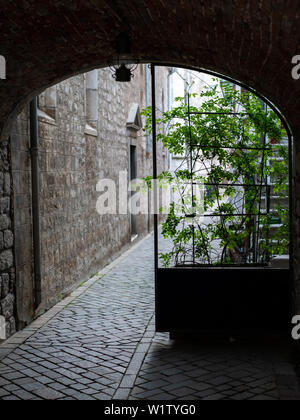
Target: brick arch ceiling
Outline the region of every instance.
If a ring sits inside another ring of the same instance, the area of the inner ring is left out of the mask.
[[[0,54],[7,58],[7,80],[0,80],[0,130],[4,127],[26,101],[46,87],[75,74],[106,65],[113,55],[113,41],[120,32],[126,30],[131,32],[133,40],[132,55],[143,62],[166,62],[210,69],[232,77],[251,86],[271,100],[281,111],[295,130],[300,126],[300,81],[291,79],[292,56],[300,52],[300,0],[108,0],[54,0],[47,2],[43,0],[0,0]]]

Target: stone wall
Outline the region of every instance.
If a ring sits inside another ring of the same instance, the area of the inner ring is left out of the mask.
[[[34,317],[34,292],[33,271],[32,242],[32,221],[31,198],[31,172],[30,149],[29,126],[29,107],[26,107],[15,122],[11,134],[11,155],[12,167],[13,187],[14,193],[13,197],[14,217],[15,249],[16,289],[16,310],[18,321],[18,328],[21,328],[28,324]]]
[[[15,306],[15,278],[14,259],[13,246],[14,242],[11,198],[12,194],[11,177],[10,146],[9,142],[1,143],[0,154],[0,315],[5,318],[6,326],[6,336],[8,337],[16,331]]]
[[[54,0],[50,2],[36,0],[23,2],[3,2],[0,15],[1,27],[1,54],[7,58],[7,81],[0,84],[0,129],[6,123],[9,116],[35,92],[69,76],[102,66],[111,61],[115,53],[115,39],[125,28],[129,28],[132,35],[132,56],[136,61],[170,63],[206,68],[242,81],[268,97],[286,116],[295,129],[299,126],[300,83],[291,77],[292,57],[299,53],[299,5],[297,1],[269,0],[255,2],[249,0],[225,1],[216,0],[204,1],[195,0],[185,1],[171,0],[167,1],[137,0],[115,1]]]
[[[115,181],[119,192],[119,183],[120,171],[129,177],[130,145],[135,146],[137,155],[137,177],[152,175],[152,159],[151,150],[147,150],[147,141],[144,131],[126,127],[128,115],[133,104],[138,103],[141,109],[146,105],[145,82],[146,66],[140,66],[131,84],[116,84],[109,69],[98,71],[98,120],[92,125],[87,124],[87,90],[86,75],[82,74],[57,85],[55,91],[43,93],[39,98],[40,169],[42,282],[42,304],[38,309],[38,313],[47,310],[79,284],[93,275],[131,245],[131,215],[99,215],[95,207],[101,193],[97,189],[97,183],[102,179],[107,178]],[[17,290],[17,302],[18,324],[20,328],[29,323],[37,313],[34,308],[33,256],[32,245],[30,157],[29,145],[28,114],[27,107],[15,123],[12,136],[16,242]],[[162,68],[158,72],[158,89],[164,91],[164,95],[158,95],[158,109],[166,108],[167,70]],[[138,215],[136,219],[138,238],[142,238],[152,228],[152,219],[145,215]],[[166,151],[159,147],[158,152],[159,159],[158,166],[160,171],[168,169],[168,159]],[[55,96],[55,110],[48,105],[47,98]]]

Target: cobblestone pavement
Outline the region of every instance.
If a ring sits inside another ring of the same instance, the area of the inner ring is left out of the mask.
[[[68,399],[83,400],[117,400],[124,399],[135,400],[144,399],[148,400],[251,399],[300,399],[300,394],[294,369],[289,360],[289,347],[282,345],[258,348],[234,344],[210,345],[171,342],[167,334],[154,334],[154,319],[153,260],[152,237],[148,237],[96,278],[26,329],[0,347],[0,400]]]

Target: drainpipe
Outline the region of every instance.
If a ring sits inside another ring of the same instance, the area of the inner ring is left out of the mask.
[[[33,235],[34,270],[34,285],[35,305],[35,309],[37,309],[41,302],[41,258],[40,235],[40,206],[39,183],[39,145],[38,122],[38,99],[36,96],[30,104],[30,121],[31,163],[32,185],[32,213]]]
[[[149,72],[149,66],[147,63],[145,66],[145,97],[146,107],[150,107],[150,93]],[[151,231],[151,192],[149,188],[148,190],[148,218],[147,223],[148,233],[152,232]],[[151,137],[149,133],[146,133],[146,156],[150,157],[151,149]]]
[[[150,95],[149,76],[149,68],[147,64],[145,66],[145,97],[146,107],[149,107],[150,105]],[[147,143],[146,144],[146,153],[149,154],[151,153],[151,137],[149,133],[147,133],[146,136],[147,136],[146,139]]]

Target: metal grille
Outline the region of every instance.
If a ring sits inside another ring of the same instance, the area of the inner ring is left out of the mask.
[[[186,144],[186,154],[177,170],[188,167],[190,184],[181,189],[179,200],[183,211],[187,210],[181,223],[180,230],[190,230],[191,241],[176,243],[173,264],[177,266],[194,265],[268,265],[275,255],[278,247],[282,248],[280,229],[286,221],[276,211],[276,207],[272,201],[274,185],[269,174],[272,167],[272,161],[280,158],[283,148],[289,145],[270,145],[265,131],[261,133],[261,146],[253,145],[242,137],[233,144],[224,144],[223,147],[198,143],[193,142],[191,117],[201,118],[213,114],[219,116],[222,125],[222,116],[234,118],[236,121],[247,118],[248,114],[241,112],[191,112],[189,103],[187,117],[190,137]],[[251,164],[256,166],[255,174],[249,177],[249,170],[246,175],[235,168],[222,168],[226,171],[232,171],[234,181],[224,179],[220,182],[214,182],[210,178],[211,168],[220,165],[220,155],[238,153],[240,159],[246,161],[252,160]],[[215,235],[209,236],[210,228],[218,226],[220,231],[220,238]],[[203,202],[200,206],[196,198],[201,188],[203,193],[202,198]],[[282,201],[288,201],[288,196],[281,196]],[[201,243],[201,251],[199,252],[199,243]],[[199,178],[203,180],[199,185]]]

